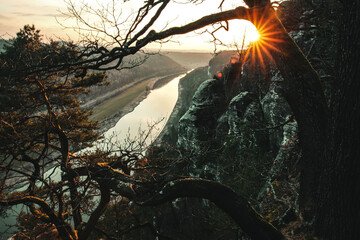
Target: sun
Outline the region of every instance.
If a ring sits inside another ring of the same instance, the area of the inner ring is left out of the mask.
[[[232,49],[245,49],[249,47],[251,43],[259,39],[259,34],[255,26],[251,22],[244,20],[235,19],[228,22],[227,24],[223,23],[222,25],[227,27],[222,28],[217,25],[212,29],[209,29],[209,33],[210,32],[214,31],[213,34],[214,37],[219,40],[217,43],[220,43],[225,46]],[[208,37],[212,38],[212,36]],[[217,29],[216,31],[213,30]]]
[[[253,42],[259,39],[260,36],[259,33],[254,25],[248,21],[244,20],[232,20],[229,24],[229,31],[233,40],[234,40],[239,44],[244,44],[243,48],[244,47],[247,48],[247,46]]]
[[[250,46],[246,52],[245,59],[251,58],[251,63],[254,67],[256,65],[260,67],[265,74],[267,70],[266,66],[269,61],[274,62],[273,54],[278,54],[287,55],[282,51],[278,47],[283,41],[281,34],[282,33],[278,26],[274,22],[272,17],[264,18],[262,13],[255,11],[253,13],[248,15],[248,17],[254,24],[254,26],[257,26],[257,31],[247,35],[248,37],[253,39]]]
[[[260,39],[260,35],[258,31],[257,30],[253,30],[250,32],[245,34],[247,35],[245,36],[247,40],[247,41],[252,42],[254,42]]]

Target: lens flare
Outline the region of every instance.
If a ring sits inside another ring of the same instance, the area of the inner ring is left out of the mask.
[[[266,63],[273,60],[272,54],[285,54],[276,47],[284,40],[281,39],[281,35],[282,31],[278,29],[278,26],[276,25],[276,21],[273,21],[275,16],[268,17],[269,15],[265,16],[264,12],[253,11],[253,13],[248,16],[249,20],[254,24],[257,29],[257,39],[254,34],[254,40],[251,45],[248,49],[245,56],[245,60],[251,57],[251,61],[254,65],[259,65],[264,73],[266,70]]]
[[[260,35],[258,31],[254,31],[246,35],[246,38],[250,41],[248,42],[253,42],[257,41],[260,37]]]

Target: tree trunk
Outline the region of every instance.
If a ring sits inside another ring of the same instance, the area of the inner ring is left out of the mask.
[[[182,179],[174,180],[165,185],[159,193],[143,202],[137,201],[139,203],[143,205],[157,205],[174,200],[181,197],[193,197],[207,199],[211,201],[232,218],[251,239],[256,240],[283,240],[285,239],[283,235],[254,210],[246,199],[237,194],[228,187],[217,182],[201,179],[186,178],[188,179]]]
[[[359,32],[360,26],[360,5],[359,1],[348,1],[344,0],[342,22],[340,26],[340,39],[338,57],[338,82],[336,82],[334,100],[332,103],[332,116],[330,122],[329,136],[324,159],[322,166],[321,182],[319,188],[318,210],[316,220],[316,230],[319,236],[325,239],[360,239],[360,205],[359,201],[360,191],[360,148],[359,144],[360,136],[360,78],[360,47],[359,42],[360,36]]]
[[[271,8],[262,10],[258,13],[254,12],[252,21],[260,32],[261,37],[258,48],[257,55],[261,52],[266,54],[268,58],[272,59],[280,71],[284,79],[282,86],[282,94],[290,105],[298,124],[299,132],[299,138],[302,150],[300,196],[300,209],[305,220],[313,220],[315,209],[315,200],[318,183],[318,177],[320,172],[319,165],[325,144],[328,114],[328,108],[321,83],[318,75],[295,42],[289,35],[273,9]]]

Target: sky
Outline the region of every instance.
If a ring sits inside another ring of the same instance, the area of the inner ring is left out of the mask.
[[[63,16],[60,12],[67,12],[67,6],[64,0],[37,0],[33,1],[25,0],[0,0],[0,38],[7,39],[14,37],[19,30],[26,24],[34,24],[38,30],[39,28],[44,36],[44,39],[61,37],[62,38],[70,38],[76,42],[79,38],[78,34],[72,29],[65,29],[61,24],[69,27],[76,26],[76,22]],[[200,4],[180,4],[186,0],[175,0],[168,5],[159,19],[159,23],[154,26],[155,30],[159,31],[167,27],[183,25],[206,15],[219,11],[218,6],[222,0],[207,0]],[[199,34],[202,30],[182,36],[173,38],[171,42],[162,45],[162,49],[175,49],[180,50],[184,49],[204,51],[212,51],[214,48],[211,42],[212,38],[210,34]],[[245,31],[247,35],[247,40],[254,37],[256,30],[252,24],[246,21],[240,20],[234,20],[230,22],[230,28],[228,32],[224,30],[219,31],[215,34],[222,41],[228,44],[236,43],[240,45]],[[117,14],[123,20],[127,19],[130,15],[143,1],[135,0],[127,1],[125,4],[123,0],[114,0],[121,5],[116,6]],[[226,0],[223,6],[223,10],[234,8],[244,3],[238,0]],[[83,0],[83,2],[96,9],[99,3],[105,5],[110,0]],[[96,21],[95,16],[84,16],[91,21]],[[79,7],[82,1],[78,0],[72,0]],[[151,44],[150,48],[156,48],[160,46]],[[126,27],[125,21],[121,26]]]

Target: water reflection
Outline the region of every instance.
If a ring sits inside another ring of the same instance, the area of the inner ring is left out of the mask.
[[[161,132],[176,103],[178,96],[178,86],[179,80],[186,74],[182,74],[172,80],[164,86],[160,88],[151,91],[147,97],[131,112],[120,119],[115,126],[104,133],[104,139],[121,146],[126,145],[126,139],[137,140],[144,140],[144,147],[149,146]],[[140,138],[145,138],[145,134],[149,134],[149,137],[145,139]]]

